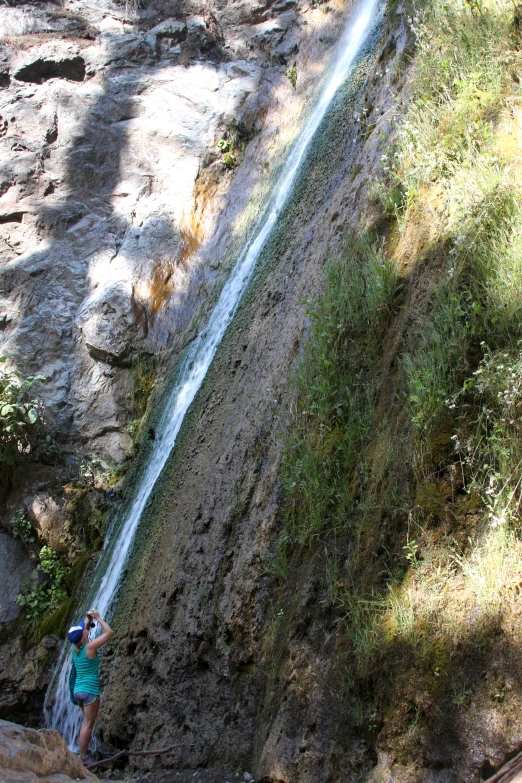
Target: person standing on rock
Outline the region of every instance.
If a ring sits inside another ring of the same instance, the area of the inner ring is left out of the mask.
[[[85,766],[89,766],[94,762],[88,756],[88,749],[95,721],[99,710],[100,698],[99,675],[98,676],[99,660],[97,650],[107,643],[113,634],[112,630],[102,618],[97,610],[91,609],[87,614],[87,620],[71,628],[68,633],[68,639],[74,646],[72,653],[72,661],[76,676],[73,687],[74,702],[83,710],[83,721],[79,736],[79,749],[80,757]],[[93,640],[89,640],[89,632],[95,620],[100,623],[103,633]]]

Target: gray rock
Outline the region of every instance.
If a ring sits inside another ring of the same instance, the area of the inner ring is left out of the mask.
[[[19,616],[21,610],[15,600],[20,592],[25,579],[35,577],[35,567],[28,555],[21,541],[0,530],[0,572],[2,576],[2,588],[0,592],[0,628],[11,622]]]
[[[150,30],[146,35],[145,40],[150,47],[155,49],[158,42],[158,39],[167,44],[171,47],[185,40],[187,36],[187,23],[171,19],[167,19]]]

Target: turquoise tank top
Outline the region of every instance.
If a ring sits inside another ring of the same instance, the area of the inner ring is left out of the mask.
[[[74,650],[72,652],[72,659],[76,669],[76,681],[74,687],[74,693],[88,693],[94,695],[100,695],[99,680],[98,672],[99,666],[99,659],[97,653],[93,659],[86,658],[86,652],[87,644],[84,644],[78,653]]]

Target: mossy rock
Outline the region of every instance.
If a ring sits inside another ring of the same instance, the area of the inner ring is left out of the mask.
[[[444,480],[432,480],[434,481],[424,483],[418,486],[415,500],[415,504],[420,510],[422,514],[426,519],[435,520],[442,520],[445,516],[445,511],[447,503],[451,500],[451,488]]]
[[[79,530],[84,543],[88,548],[98,550],[106,529],[108,516],[108,505],[103,492],[85,486],[79,483],[72,483],[65,488],[69,499],[65,510],[71,514],[73,523]]]
[[[76,592],[84,572],[86,566],[89,561],[89,555],[86,554],[79,557],[74,563],[70,569],[65,580],[68,591],[72,594]]]
[[[441,467],[445,467],[453,461],[453,454],[454,446],[452,438],[455,424],[452,415],[445,414],[438,418],[436,425],[432,429],[428,438],[427,449],[424,457],[423,466],[425,470],[430,471]]]
[[[67,625],[75,604],[75,595],[73,594],[66,599],[58,608],[53,611],[46,612],[42,617],[40,624],[37,629],[35,635],[35,641],[38,642],[44,637],[50,634],[54,634],[60,637],[64,637]]]

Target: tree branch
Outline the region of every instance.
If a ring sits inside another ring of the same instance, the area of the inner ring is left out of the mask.
[[[157,755],[170,752],[171,751],[183,747],[193,747],[193,744],[182,743],[155,750],[143,750],[139,751],[123,750],[114,755],[95,762],[88,766],[89,770],[127,756],[142,756]]]

